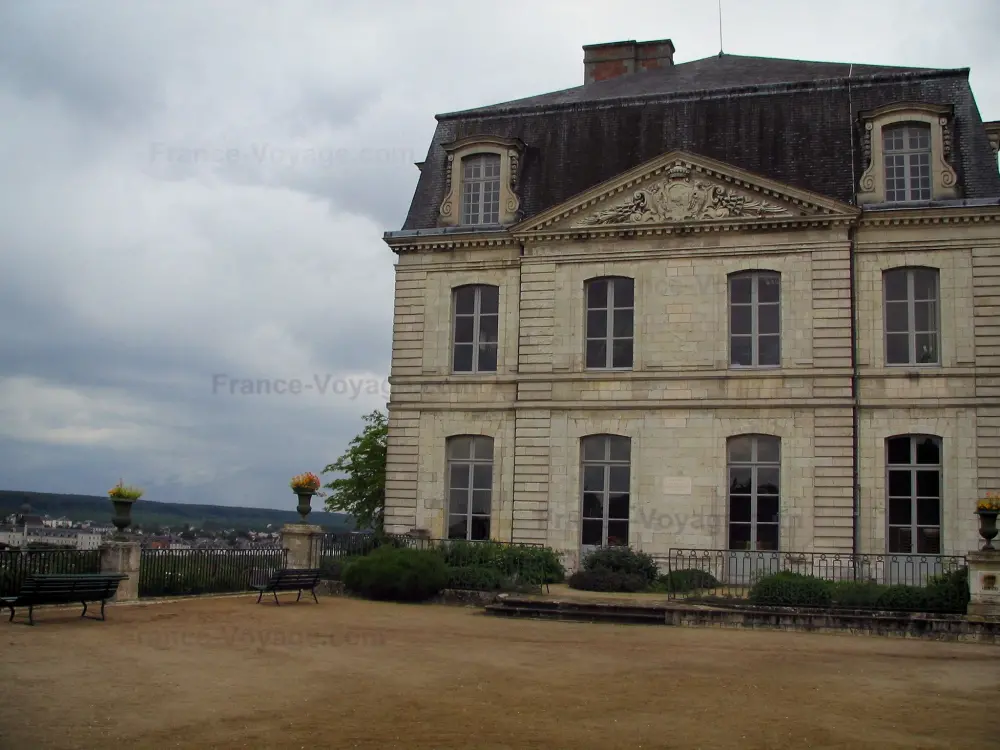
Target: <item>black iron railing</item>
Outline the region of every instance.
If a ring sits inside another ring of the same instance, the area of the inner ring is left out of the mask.
[[[270,548],[261,547],[250,549],[154,550],[142,550],[139,583],[139,597],[176,596],[215,593],[236,593],[250,590],[251,586],[264,583],[274,571],[287,567],[287,550],[279,547]]]
[[[514,543],[489,540],[431,539],[395,534],[383,534],[331,533],[325,535],[321,547],[321,566],[329,577],[339,578],[346,563],[355,558],[366,556],[375,550],[385,546],[432,550],[441,555],[449,569],[449,587],[476,590],[515,590],[536,587],[562,580],[562,569],[554,552],[537,543]]]
[[[100,573],[100,551],[67,549],[55,550],[41,550],[28,549],[24,550],[0,550],[0,596],[16,596],[25,575],[37,574]]]
[[[696,600],[722,599],[752,603],[779,604],[858,609],[941,611],[964,610],[964,604],[955,599],[967,594],[965,556],[932,555],[823,553],[814,552],[671,549],[666,556],[658,556],[657,561],[665,575],[665,583],[669,597]],[[797,601],[802,590],[811,590],[805,601]],[[757,585],[765,578],[769,585]]]

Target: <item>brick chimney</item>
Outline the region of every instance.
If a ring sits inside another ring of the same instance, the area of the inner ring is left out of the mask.
[[[675,48],[670,39],[639,42],[634,40],[588,45],[583,46],[584,54],[585,83],[606,80],[641,71],[672,66]]]

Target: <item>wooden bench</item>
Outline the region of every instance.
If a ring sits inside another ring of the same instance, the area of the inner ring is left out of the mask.
[[[13,622],[16,612],[15,607],[28,606],[29,624],[34,626],[33,609],[37,605],[60,604],[80,602],[84,608],[81,617],[87,617],[88,602],[100,602],[101,606],[100,620],[105,621],[105,603],[115,596],[120,582],[129,576],[122,574],[36,574],[26,576],[16,596],[0,598],[0,606],[9,608],[11,612],[9,622]]]
[[[309,590],[317,604],[318,602],[315,592],[315,588],[320,579],[321,573],[320,569],[282,569],[273,573],[265,585],[252,585],[252,589],[259,591],[257,603],[260,603],[262,595],[269,592],[274,595],[275,603],[280,606],[277,595],[278,591],[298,591],[296,602],[300,601],[303,591]]]

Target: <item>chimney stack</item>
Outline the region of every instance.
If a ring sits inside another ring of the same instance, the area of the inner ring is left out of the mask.
[[[585,84],[606,80],[646,70],[668,67],[673,65],[673,54],[675,49],[670,38],[652,41],[638,42],[634,40],[588,45],[584,45]]]

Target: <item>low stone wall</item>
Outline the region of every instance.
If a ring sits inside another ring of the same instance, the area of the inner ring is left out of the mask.
[[[454,590],[446,589],[437,596],[430,600],[430,603],[463,606],[482,606],[495,602],[498,597],[498,592],[489,592],[465,590]],[[317,594],[337,596],[348,596],[342,581],[322,580],[317,587]]]

